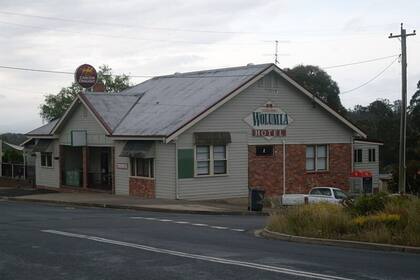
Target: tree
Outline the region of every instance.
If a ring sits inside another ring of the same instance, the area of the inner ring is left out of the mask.
[[[399,129],[399,103],[397,102],[392,103],[386,99],[379,99],[374,101],[365,107],[360,105],[355,106],[353,110],[349,110],[348,115],[353,122],[364,131],[365,131],[370,138],[380,140],[384,142],[384,146],[381,147],[380,152],[381,165],[380,167],[382,171],[389,172],[393,171],[393,165],[397,163],[398,155]]]
[[[73,82],[70,86],[62,88],[58,94],[49,94],[45,96],[44,103],[40,105],[40,114],[43,120],[50,121],[61,117],[71,104],[75,97],[83,90],[77,83]],[[120,75],[112,75],[112,69],[106,65],[99,66],[98,77],[98,82],[102,82],[105,86],[105,92],[119,92],[129,87],[130,83],[129,76],[124,74]]]
[[[407,122],[407,142],[406,147],[407,171],[406,175],[408,188],[408,191],[419,194],[420,190],[420,80],[417,84],[417,90],[414,94],[411,99],[408,107]]]
[[[346,114],[346,110],[341,103],[339,95],[340,91],[338,86],[336,82],[323,70],[317,66],[309,65],[299,65],[293,68],[289,68],[283,69],[289,76],[306,89],[329,105],[333,109],[342,114]]]

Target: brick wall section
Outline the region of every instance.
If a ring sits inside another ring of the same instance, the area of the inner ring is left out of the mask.
[[[282,145],[274,145],[273,156],[256,156],[256,146],[248,146],[248,169],[249,183],[248,183],[250,187],[263,187],[266,191],[266,196],[271,196],[280,194],[282,191],[283,183],[283,171],[282,164],[283,162]]]
[[[286,146],[286,193],[308,193],[311,188],[315,186],[336,186],[346,190],[348,189],[348,178],[351,172],[351,144],[329,144],[329,170],[324,172],[306,172],[306,145],[292,144]],[[255,156],[255,146],[249,146],[249,186],[253,187],[260,186],[264,188],[267,196],[274,196],[281,195],[283,191],[283,173],[282,166],[283,162],[282,145],[274,145],[274,156]]]
[[[31,188],[35,186],[31,180],[24,180],[2,177],[0,177],[0,187],[14,188],[25,187],[29,187]]]
[[[155,180],[153,179],[147,179],[130,177],[129,182],[129,194],[132,196],[137,196],[145,198],[155,198]]]

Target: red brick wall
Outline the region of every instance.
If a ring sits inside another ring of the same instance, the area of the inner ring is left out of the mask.
[[[129,182],[129,194],[133,196],[137,196],[145,198],[155,198],[155,181],[154,179],[150,179],[136,178],[130,177]]]
[[[306,193],[314,186],[335,186],[348,190],[348,178],[351,172],[351,144],[329,144],[329,170],[324,172],[307,172],[305,167],[306,163],[306,145],[296,144],[286,145],[286,193]],[[255,156],[255,146],[249,146],[249,151],[248,155],[249,161],[248,173],[249,179],[249,186],[254,187],[259,186],[265,188],[267,196],[272,196],[281,195],[283,191],[283,172],[282,163],[283,165],[282,145],[274,145],[274,156]]]
[[[282,149],[282,145],[274,145],[273,156],[256,156],[256,146],[248,146],[248,171],[249,181],[248,185],[252,187],[263,187],[266,191],[266,195],[269,196],[277,195],[282,192],[283,180],[283,175],[282,166],[283,160]]]
[[[14,188],[23,187],[32,187],[34,186],[32,182],[29,180],[22,180],[3,177],[0,177],[0,187]]]

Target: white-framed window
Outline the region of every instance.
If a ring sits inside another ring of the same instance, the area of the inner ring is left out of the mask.
[[[309,171],[324,171],[328,170],[329,156],[328,145],[307,145],[306,148],[306,170]]]
[[[196,176],[216,175],[227,174],[227,149],[226,145],[197,145],[195,148],[195,172]]]
[[[51,168],[53,166],[52,159],[52,153],[50,152],[41,152],[41,167],[47,167]]]
[[[359,163],[363,161],[363,150],[361,149],[355,149],[354,152],[354,161],[355,163]]]
[[[372,148],[368,150],[368,161],[371,162],[376,162],[376,149],[374,148]]]
[[[153,158],[131,158],[130,160],[131,170],[130,175],[136,177],[154,178],[154,162]]]

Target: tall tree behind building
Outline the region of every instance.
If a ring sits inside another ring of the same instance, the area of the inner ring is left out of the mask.
[[[417,90],[414,94],[411,99],[408,107],[407,122],[407,153],[406,157],[407,173],[407,180],[408,190],[414,192],[420,193],[420,80],[417,84]]]
[[[306,89],[329,105],[332,108],[338,112],[344,115],[346,114],[346,110],[341,103],[340,97],[339,95],[340,91],[337,83],[333,80],[329,74],[317,66],[311,65],[298,65],[293,68],[289,68],[283,69],[289,76]]]
[[[55,119],[61,117],[71,104],[77,94],[81,92],[82,88],[74,82],[70,86],[62,88],[58,94],[49,94],[45,96],[44,103],[40,105],[40,114],[42,118],[47,121],[50,121]],[[120,75],[112,75],[112,70],[108,65],[103,65],[99,67],[98,76],[98,82],[102,82],[105,86],[105,92],[119,92],[129,87],[130,83],[129,76],[124,74]]]

